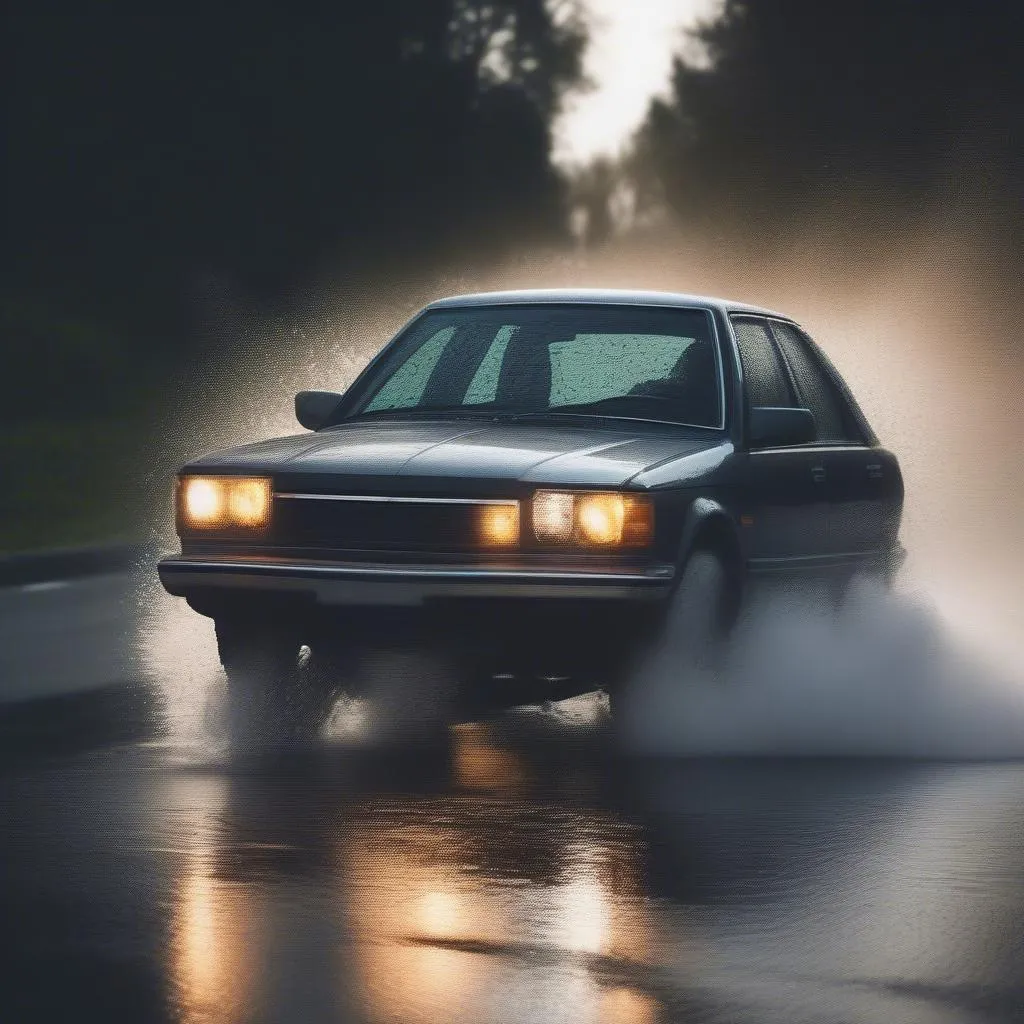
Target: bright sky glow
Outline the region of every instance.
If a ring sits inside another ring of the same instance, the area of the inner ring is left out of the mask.
[[[651,99],[667,89],[673,55],[683,47],[683,29],[714,15],[720,5],[719,0],[582,0],[590,27],[590,40],[584,60],[585,74],[594,82],[593,90],[570,97],[555,127],[555,162],[564,167],[584,164],[600,156],[613,156],[626,144],[643,119]]]

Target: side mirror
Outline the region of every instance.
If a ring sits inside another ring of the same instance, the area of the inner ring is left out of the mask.
[[[752,446],[761,447],[796,445],[816,440],[816,422],[813,414],[809,409],[803,408],[769,407],[755,407],[750,409],[749,428],[749,441]]]
[[[328,423],[342,399],[342,395],[334,392],[320,391],[301,391],[295,397],[295,414],[300,425],[310,430],[316,431]]]

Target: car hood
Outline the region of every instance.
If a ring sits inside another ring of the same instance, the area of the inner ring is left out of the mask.
[[[622,486],[632,481],[644,487],[644,475],[656,470],[659,478],[677,462],[681,476],[692,456],[720,452],[722,457],[732,448],[719,433],[675,426],[641,433],[615,425],[450,421],[399,421],[344,424],[315,433],[276,439],[214,453],[189,465],[188,470],[269,473],[280,479],[317,476],[465,479],[585,486]]]

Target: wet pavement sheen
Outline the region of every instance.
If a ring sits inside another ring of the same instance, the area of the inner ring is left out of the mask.
[[[143,744],[6,767],[0,781],[0,918],[3,922],[0,1020],[249,1022],[324,1021],[552,1022],[645,1024],[661,1021],[951,1022],[1024,1020],[1024,764],[944,764],[856,761],[627,761],[613,757],[603,730],[522,712],[452,730],[447,743],[395,752],[328,747],[316,753],[232,760],[167,742]]]

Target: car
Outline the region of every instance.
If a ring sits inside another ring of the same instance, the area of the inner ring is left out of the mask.
[[[184,465],[176,481],[175,516],[182,551],[158,563],[164,588],[213,620],[234,718],[250,731],[274,727],[295,735],[317,731],[341,687],[358,688],[359,666],[382,650],[429,658],[453,681],[459,708],[512,706],[603,688],[615,695],[642,654],[669,634],[700,644],[727,633],[749,588],[760,580],[832,579],[840,587],[859,571],[890,577],[899,563],[903,484],[898,462],[878,441],[843,380],[803,329],[786,315],[743,303],[683,294],[584,289],[499,292],[444,298],[423,308],[371,361],[344,393],[308,391],[295,396],[296,419],[308,432],[215,452]],[[437,685],[438,674],[426,672],[422,686]]]

